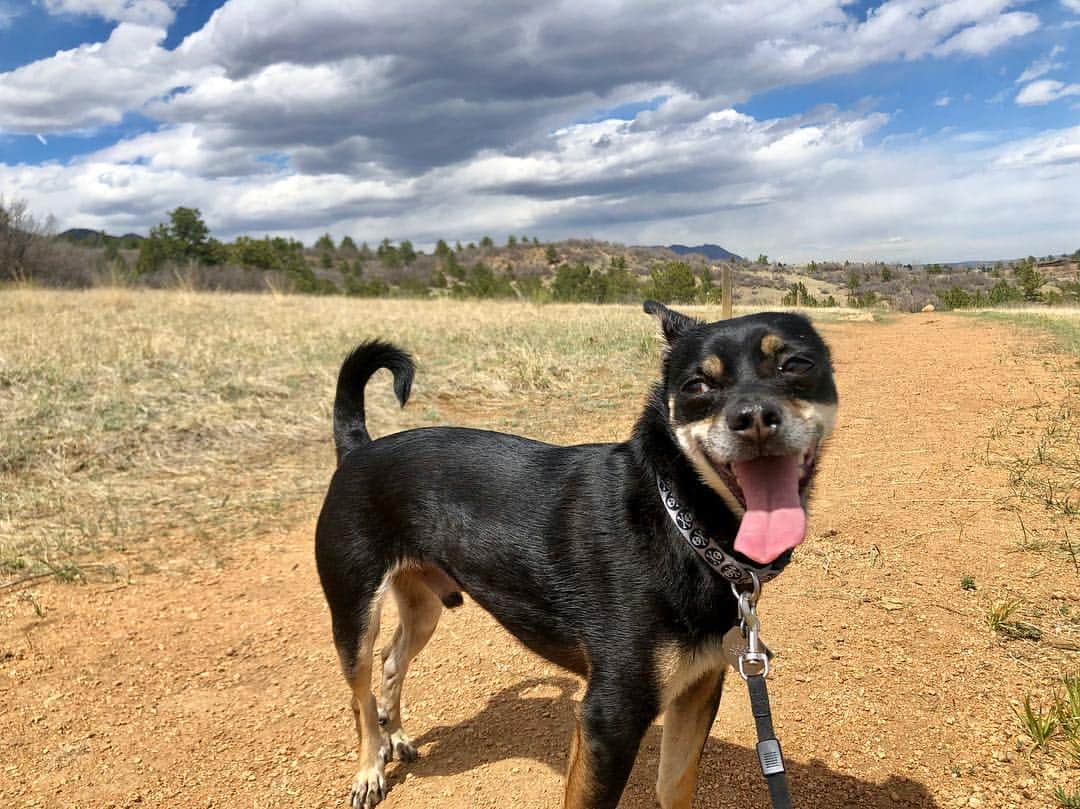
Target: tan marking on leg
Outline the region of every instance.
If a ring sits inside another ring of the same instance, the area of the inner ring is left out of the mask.
[[[764,355],[768,357],[773,357],[783,348],[785,344],[782,338],[775,334],[771,333],[765,335],[761,342],[761,350]]]
[[[569,755],[569,762],[565,788],[564,809],[589,809],[594,803],[596,792],[595,779],[591,769],[582,725],[580,719],[574,730]]]
[[[689,650],[677,643],[662,643],[653,651],[653,669],[661,706],[665,706],[689,688],[702,677],[711,672],[724,669],[727,664],[720,641],[715,641],[701,644]]]
[[[424,572],[405,570],[395,575],[390,586],[398,607],[399,621],[392,642],[382,650],[383,678],[378,702],[380,714],[385,721],[383,729],[385,736],[382,757],[388,760],[395,755],[401,760],[413,760],[417,755],[411,739],[404,731],[401,720],[401,695],[403,683],[411,662],[429,641],[438,623],[443,608],[438,596],[426,585]]]
[[[690,809],[697,784],[701,754],[715,716],[726,668],[721,668],[703,675],[670,702],[665,710],[657,785],[657,794],[662,809]]]
[[[353,806],[373,806],[385,796],[386,788],[384,773],[384,761],[380,755],[383,744],[375,696],[370,689],[374,647],[379,632],[381,613],[381,602],[386,587],[380,586],[372,601],[365,630],[360,641],[354,673],[350,682],[352,693],[351,707],[353,711],[359,746],[358,760],[360,765],[353,784],[351,801]]]
[[[721,380],[724,373],[724,364],[720,357],[715,355],[712,355],[705,359],[701,366],[703,373],[715,381]]]

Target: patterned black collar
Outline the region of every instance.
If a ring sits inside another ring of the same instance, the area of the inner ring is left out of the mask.
[[[706,536],[696,524],[692,511],[681,504],[674,492],[674,488],[668,480],[658,476],[657,484],[663,504],[670,518],[687,542],[706,564],[725,579],[736,584],[751,583],[750,571],[756,573],[759,579],[763,583],[776,577],[790,561],[792,553],[788,551],[767,565],[761,566],[742,561],[723,549],[713,540]]]

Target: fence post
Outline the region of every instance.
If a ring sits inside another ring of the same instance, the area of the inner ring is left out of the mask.
[[[722,303],[722,319],[730,319],[732,316],[732,271],[730,265],[724,264],[721,269]]]

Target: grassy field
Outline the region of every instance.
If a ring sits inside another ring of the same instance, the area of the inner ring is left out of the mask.
[[[375,434],[427,423],[477,423],[559,441],[567,418],[583,420],[625,397],[641,398],[656,359],[655,326],[637,307],[535,306],[507,303],[433,302],[113,290],[78,292],[17,290],[0,293],[0,318],[5,324],[0,356],[0,579],[54,573],[62,578],[124,574],[117,559],[149,566],[171,537],[195,538],[212,558],[215,540],[257,533],[282,522],[308,517],[333,468],[329,410],[338,366],[346,351],[360,339],[377,335],[397,341],[416,354],[420,367],[412,407],[399,413],[387,385],[372,385],[368,420]],[[604,419],[605,431],[594,438],[616,439]],[[148,538],[159,551],[139,551]]]
[[[368,419],[374,434],[431,423],[475,424],[555,440],[617,440],[625,437],[602,418],[595,433],[587,429],[588,418],[630,398],[640,400],[655,369],[656,327],[638,307],[364,299],[136,290],[53,291],[11,290],[0,293],[0,318],[5,325],[0,354],[0,581],[52,573],[62,578],[124,575],[131,565],[146,566],[175,554],[166,539],[184,537],[187,556],[214,557],[216,540],[256,534],[283,522],[307,518],[333,467],[329,412],[338,364],[355,342],[375,335],[394,340],[416,354],[420,367],[411,407],[398,413],[388,385],[372,385]],[[686,307],[704,318],[718,318],[718,308]],[[841,309],[818,314],[826,319],[852,316]]]

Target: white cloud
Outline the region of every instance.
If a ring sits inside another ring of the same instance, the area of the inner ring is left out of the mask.
[[[1066,84],[1060,81],[1046,79],[1033,82],[1024,87],[1017,95],[1015,100],[1018,105],[1028,106],[1035,105],[1045,105],[1060,99],[1075,95],[1080,95],[1080,84]]]
[[[54,212],[64,225],[144,232],[178,204],[199,206],[217,236],[228,238],[238,233],[285,233],[310,241],[325,231],[374,242],[387,235],[426,244],[438,238],[476,238],[486,232],[532,232],[545,238],[587,234],[632,243],[714,241],[742,253],[765,252],[794,260],[825,257],[912,260],[986,258],[1073,249],[1061,241],[1071,237],[1070,220],[1080,200],[1074,169],[1080,164],[1080,126],[1025,139],[1002,139],[1002,133],[988,133],[979,143],[957,139],[912,140],[906,145],[873,145],[869,138],[885,123],[884,115],[822,111],[815,116],[760,120],[724,107],[672,125],[663,104],[647,123],[609,120],[554,131],[542,146],[519,153],[491,149],[472,159],[415,174],[386,172],[364,178],[338,173],[302,175],[267,164],[257,167],[243,151],[220,153],[244,169],[212,176],[208,171],[217,152],[191,124],[139,136],[67,165],[0,167],[0,185],[40,210]],[[903,223],[904,240],[896,241],[897,223]]]
[[[951,102],[951,98],[948,94],[944,94],[935,99],[934,105],[938,107],[947,107]]]
[[[1061,0],[1061,4],[1068,10],[1076,14],[1080,14],[1080,0]]]
[[[40,0],[42,6],[51,14],[70,14],[102,17],[106,20],[152,26],[166,26],[171,23],[175,15],[175,9],[185,4],[185,0]]]
[[[148,100],[166,92],[174,86],[195,80],[201,74],[181,69],[172,53],[159,47],[166,32],[161,28],[124,22],[115,27],[105,42],[80,46],[0,74],[0,130],[27,134],[82,129],[119,122],[127,110],[138,109]]]
[[[962,53],[984,55],[1012,39],[1023,36],[1039,28],[1040,22],[1037,15],[1025,12],[1011,12],[996,17],[990,21],[969,26],[948,39],[936,52],[940,55],[949,55],[955,53]]]
[[[451,4],[428,0],[342,4],[336,0],[230,0],[174,52],[163,52],[158,42],[142,44],[131,66],[55,57],[21,69],[18,99],[0,99],[0,120],[9,131],[27,131],[22,120],[49,120],[56,131],[118,120],[127,111],[144,111],[144,104],[174,86],[189,85],[192,91],[152,109],[170,123],[213,122],[224,129],[234,124],[236,140],[267,140],[280,129],[274,148],[308,148],[312,127],[273,96],[272,78],[302,79],[304,72],[335,87],[358,82],[342,103],[311,117],[325,142],[336,129],[339,144],[362,137],[367,148],[352,150],[358,160],[389,160],[421,167],[452,162],[480,149],[506,145],[608,105],[672,87],[714,104],[733,104],[775,87],[858,70],[872,64],[944,53],[981,54],[1038,26],[1035,14],[1006,11],[1014,0],[887,0],[862,19],[848,12],[847,0],[767,1],[716,6],[707,0],[650,6],[647,12],[631,3],[492,4],[479,0]],[[41,0],[56,12],[91,13],[164,31],[179,0]],[[64,92],[69,84],[79,85],[88,71],[99,77],[99,87],[87,95]],[[210,88],[177,73],[217,77]],[[634,43],[634,59],[626,59],[626,43]],[[306,88],[315,95],[325,92],[314,82]],[[145,81],[128,82],[127,75],[141,73]],[[11,84],[15,76],[3,73],[0,84]],[[271,115],[254,123],[253,114]]]
[[[1059,45],[1055,45],[1047,56],[1034,62],[1016,79],[1016,83],[1020,84],[1032,81],[1052,71],[1061,69],[1065,66],[1064,63],[1055,61],[1056,57],[1063,53],[1065,49]],[[1080,0],[1076,1],[1080,4]]]
[[[1045,133],[1008,145],[1000,149],[995,161],[996,165],[1011,168],[1024,168],[1055,165],[1080,164],[1080,126],[1072,128]]]
[[[767,0],[718,7],[711,2],[638,5],[417,0],[398,3],[272,0],[230,0],[173,52],[161,47],[175,3],[137,3],[120,0],[48,0],[57,11],[97,14],[120,22],[109,38],[0,74],[0,125],[5,131],[46,134],[114,123],[133,110],[161,123],[158,128],[61,165],[0,166],[0,185],[68,225],[144,232],[179,204],[199,207],[218,237],[270,232],[310,239],[325,231],[376,241],[386,235],[418,242],[524,230],[549,238],[589,234],[634,243],[674,240],[730,242],[732,249],[801,258],[841,256],[852,244],[869,256],[947,259],[969,249],[984,256],[1057,250],[1064,216],[1032,201],[1038,184],[1058,200],[1076,200],[1076,183],[1061,182],[1075,136],[1056,146],[1010,140],[1009,133],[991,133],[977,143],[957,137],[876,139],[889,117],[867,107],[844,112],[828,105],[786,118],[759,121],[733,107],[763,91],[903,59],[980,55],[1039,26],[1035,14],[1013,12],[1011,0],[887,0],[861,17],[843,0]],[[663,102],[633,119],[576,124],[623,103],[658,98]],[[1017,207],[1006,190],[1012,184],[1026,207]],[[903,222],[904,241],[891,241]],[[1031,175],[1015,170],[1023,158]]]

